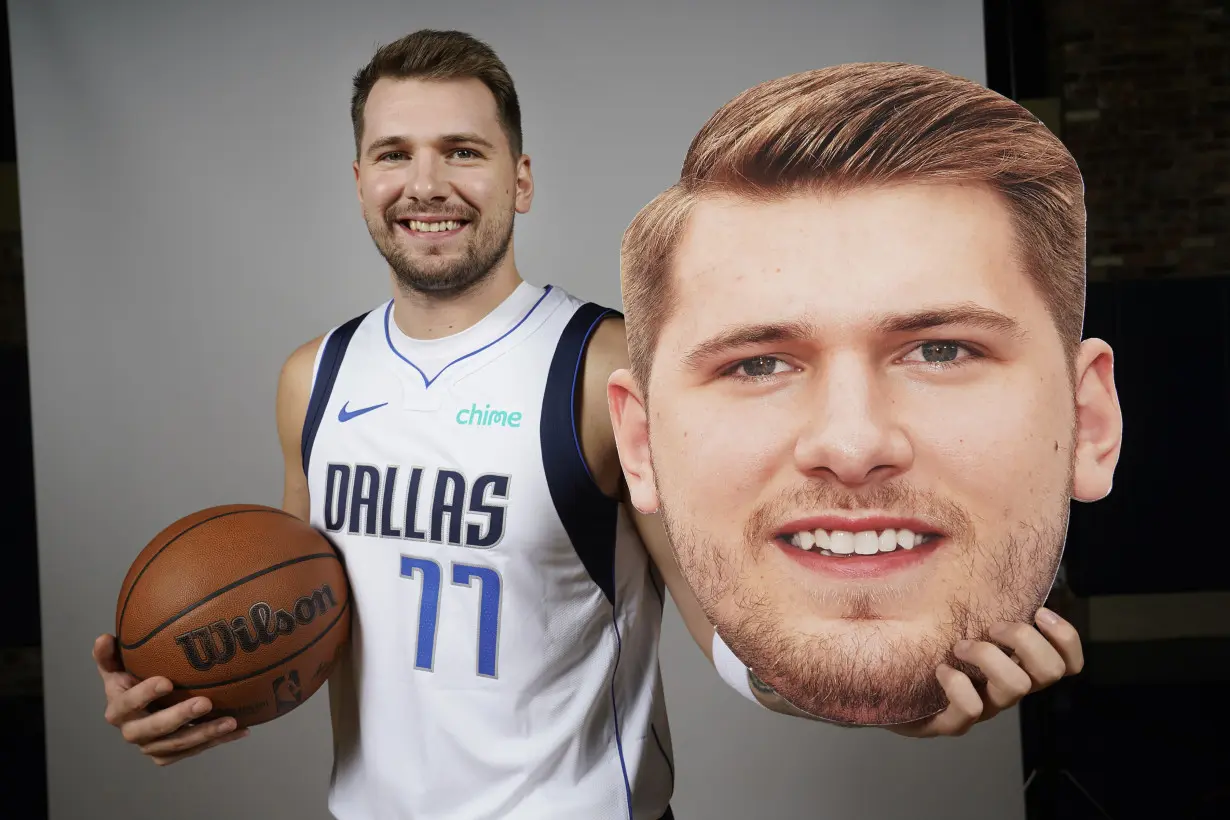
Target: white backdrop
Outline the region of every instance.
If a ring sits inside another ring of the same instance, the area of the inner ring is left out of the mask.
[[[102,720],[103,697],[89,654],[94,636],[113,627],[115,597],[131,559],[153,534],[179,516],[208,505],[238,501],[279,504],[281,483],[272,404],[279,365],[293,347],[388,297],[387,279],[359,215],[350,168],[349,80],[377,45],[420,27],[461,28],[489,41],[508,64],[518,86],[537,186],[533,212],[517,222],[518,262],[529,281],[557,283],[586,298],[619,306],[618,249],[621,232],[638,209],[675,178],[692,135],[718,106],[752,84],[793,72],[851,60],[912,60],[985,81],[981,4],[975,0],[685,2],[399,2],[10,0],[35,441],[51,818],[323,818],[331,754],[326,694],[242,741],[164,770],[154,767]],[[879,730],[842,730],[764,713],[725,688],[693,645],[673,608],[669,609],[661,653],[677,760],[676,814],[681,818],[908,818],[1020,820],[1024,816],[1015,710],[957,740],[908,741]]]

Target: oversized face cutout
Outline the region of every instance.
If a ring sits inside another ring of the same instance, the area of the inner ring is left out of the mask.
[[[800,709],[835,722],[870,725],[906,722],[938,712],[947,702],[934,673],[941,661],[977,675],[952,655],[953,645],[963,638],[982,639],[995,621],[1031,621],[1052,585],[1064,545],[1070,497],[1096,499],[1109,491],[1120,429],[1107,348],[1099,341],[1085,342],[1072,370],[1047,307],[1017,257],[1010,214],[999,196],[985,187],[915,183],[763,202],[715,198],[697,204],[674,263],[674,299],[654,356],[647,406],[629,380],[615,428],[634,504],[661,513],[684,576],[721,635],[745,664]]]

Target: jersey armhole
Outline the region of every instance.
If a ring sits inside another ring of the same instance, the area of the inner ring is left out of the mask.
[[[301,452],[303,471],[306,477],[308,471],[312,447],[330,397],[347,348],[358,327],[369,314],[364,313],[331,330],[322,341],[314,364],[311,393],[305,416],[301,440]]]
[[[606,495],[595,480],[583,454],[577,423],[577,393],[586,350],[595,330],[603,320],[622,315],[617,311],[592,303],[585,303],[578,308],[561,333],[549,370],[543,397],[540,431],[543,466],[549,490],[559,518],[584,566],[610,602],[614,603],[614,552],[619,500]]]
[[[317,349],[314,359],[310,391],[314,391],[316,386],[320,366],[329,343],[337,328],[334,328],[327,332]]]

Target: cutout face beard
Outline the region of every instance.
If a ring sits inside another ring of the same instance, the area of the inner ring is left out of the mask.
[[[970,516],[960,505],[901,483],[886,484],[857,495],[814,481],[755,509],[743,532],[725,540],[688,513],[687,501],[659,491],[660,511],[683,575],[728,646],[763,681],[794,706],[822,720],[848,725],[890,725],[922,719],[943,710],[948,702],[934,671],[941,662],[966,673],[976,685],[986,680],[979,670],[955,658],[952,647],[961,639],[988,640],[987,631],[996,621],[1029,622],[1051,589],[1062,553],[1068,517],[1068,494],[1058,496],[1035,520],[1019,522],[990,539],[979,536]],[[848,511],[853,520],[866,510],[934,523],[920,545],[869,555],[842,555],[817,546],[802,551],[794,534],[781,534],[782,525],[815,509]],[[867,577],[843,578],[842,562],[897,562],[897,567]]]

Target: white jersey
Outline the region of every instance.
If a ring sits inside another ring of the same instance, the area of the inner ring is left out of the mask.
[[[577,299],[559,288],[524,284],[478,324],[446,339],[413,340],[393,322],[391,301],[331,331],[320,348],[302,441],[313,525],[331,539],[344,559],[353,594],[352,638],[329,679],[336,751],[328,806],[338,820],[572,820],[655,820],[670,816],[673,763],[657,658],[663,600],[657,574],[622,505],[599,491],[580,452],[573,411],[583,353],[592,331],[612,311]]]

